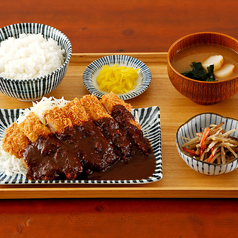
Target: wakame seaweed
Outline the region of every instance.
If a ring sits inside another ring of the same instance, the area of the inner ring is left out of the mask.
[[[183,73],[181,74],[192,79],[202,81],[215,81],[214,70],[214,65],[211,65],[207,67],[207,71],[203,68],[201,62],[192,62],[192,64],[190,65],[192,68],[192,70]]]

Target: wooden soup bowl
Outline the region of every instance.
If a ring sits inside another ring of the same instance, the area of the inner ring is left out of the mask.
[[[194,102],[198,104],[204,105],[208,105],[215,104],[230,97],[235,94],[238,90],[238,74],[234,77],[229,79],[212,82],[206,82],[194,80],[184,76],[175,70],[171,64],[172,60],[176,53],[185,48],[192,45],[201,44],[216,44],[228,47],[237,52],[238,52],[238,40],[227,35],[219,33],[207,32],[202,32],[198,33],[191,34],[181,38],[172,44],[168,52],[168,75],[172,84],[180,93]]]

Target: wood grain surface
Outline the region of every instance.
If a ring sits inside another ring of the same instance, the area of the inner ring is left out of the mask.
[[[135,108],[141,108],[155,106],[160,107],[160,112],[162,143],[162,161],[163,179],[157,182],[140,185],[101,185],[97,186],[93,185],[39,185],[0,185],[0,198],[104,198],[205,198],[238,198],[238,169],[230,173],[219,176],[207,176],[193,171],[180,157],[177,151],[175,140],[176,132],[179,126],[195,115],[204,112],[213,112],[228,117],[238,118],[238,94],[217,104],[209,106],[204,106],[196,104],[176,91],[169,79],[167,73],[167,53],[130,53],[129,55],[137,58],[144,62],[150,69],[152,76],[152,81],[150,86],[142,95],[127,101]],[[83,73],[88,64],[105,55],[98,53],[73,54],[65,77],[60,86],[47,96],[53,96],[59,99],[63,97],[67,100],[72,100],[76,97],[80,98],[89,93],[84,86],[82,80]],[[32,103],[21,102],[15,99],[0,94],[1,107],[7,109],[28,107],[32,106]]]
[[[163,148],[162,155],[164,159],[163,168],[166,172],[162,180],[152,186],[163,186],[168,178],[173,179],[174,197],[180,188],[184,187],[184,197],[191,193],[190,188],[194,185],[199,194],[200,189],[206,187],[206,191],[212,197],[213,191],[217,195],[219,185],[226,186],[225,191],[220,193],[219,197],[235,197],[233,199],[115,199],[100,198],[96,199],[6,199],[0,200],[0,237],[110,237],[149,237],[153,236],[168,237],[229,237],[236,237],[235,226],[238,221],[237,212],[238,207],[237,198],[237,192],[236,171],[225,176],[206,178],[190,170],[178,156],[174,157],[175,150],[174,143],[171,139],[178,125],[198,112],[208,111],[221,112],[226,116],[237,116],[237,95],[212,107],[196,106],[178,93],[169,84],[161,82],[161,89],[154,79],[150,88],[141,96],[130,101],[134,107],[156,104],[161,107],[162,142]],[[220,0],[202,1],[155,0],[129,1],[90,0],[48,1],[13,0],[11,1],[1,1],[0,27],[19,22],[37,22],[46,24],[56,27],[66,34],[71,40],[74,53],[133,53],[142,52],[149,53],[166,52],[171,44],[180,37],[194,32],[205,31],[222,32],[238,39],[238,16],[237,12],[238,4],[236,0],[224,1]],[[167,61],[163,61],[162,72],[151,62],[150,66],[155,78],[166,81],[165,65]],[[0,107],[15,108],[15,101],[0,94]],[[70,91],[72,86],[65,81],[54,91],[53,96],[63,96],[63,90]],[[78,92],[77,97],[88,92],[78,84],[77,88]],[[28,107],[28,104],[18,102],[18,107]],[[181,107],[185,113],[173,114]],[[80,64],[80,60],[71,65],[72,69]],[[153,92],[152,87],[159,87],[159,92]],[[79,75],[83,72],[83,67],[76,70]],[[183,168],[181,172],[177,172],[176,165]],[[189,173],[190,179],[184,179],[185,173]],[[80,79],[75,76],[71,78],[75,82]],[[169,170],[171,163],[175,163],[173,169]],[[1,190],[1,197],[7,191]],[[151,196],[155,195],[152,188]],[[168,110],[164,105],[170,105]],[[71,77],[69,70],[67,77]],[[98,197],[102,197],[99,190]],[[74,97],[70,94],[69,99]],[[157,98],[156,103],[153,98]],[[200,188],[198,182],[200,178]]]
[[[160,52],[167,51],[169,47],[174,41],[183,36],[191,33],[203,31],[211,31],[223,33],[238,38],[237,23],[237,0],[224,1],[220,0],[198,1],[183,0],[182,2],[178,0],[142,0],[139,2],[136,0],[117,0],[113,1],[109,0],[70,0],[66,1],[60,0],[37,0],[33,1],[27,0],[13,0],[11,1],[1,1],[0,5],[1,9],[0,19],[1,27],[7,25],[19,22],[37,22],[50,25],[57,28],[66,34],[70,39],[72,43],[74,53],[137,52]]]

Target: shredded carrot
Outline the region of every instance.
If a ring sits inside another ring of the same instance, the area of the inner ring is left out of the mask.
[[[211,148],[211,153],[208,159],[207,160],[208,163],[210,163],[213,157],[213,154],[214,148]]]
[[[209,127],[207,127],[204,132],[200,143],[201,149],[203,151],[205,147],[204,146],[204,142],[208,136],[210,132],[210,131]]]
[[[183,150],[188,153],[192,155],[197,155],[195,150],[191,150],[185,147],[183,147]]]

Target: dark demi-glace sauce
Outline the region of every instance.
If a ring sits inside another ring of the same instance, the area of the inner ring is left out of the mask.
[[[204,62],[205,60],[211,56],[218,55],[222,55],[224,58],[224,64],[231,64],[235,65],[235,71],[228,77],[230,78],[238,74],[238,53],[227,47],[219,45],[211,44],[204,44],[202,45],[195,45],[187,47],[183,49],[176,54],[171,62],[173,66],[179,73],[183,73],[191,70],[191,66],[190,66],[193,61],[198,62]],[[217,79],[220,80],[222,79]]]
[[[122,135],[125,135],[125,139],[118,137],[116,140],[115,131],[119,129],[115,121],[111,121],[105,118],[97,122],[90,121],[86,122],[79,126],[75,126],[72,128],[67,128],[60,136],[52,134],[46,138],[40,137],[36,143],[30,145],[25,151],[23,156],[28,168],[27,178],[34,180],[43,180],[66,179],[70,180],[79,179],[84,179],[93,180],[97,179],[104,180],[121,180],[142,179],[150,177],[154,173],[156,164],[155,157],[147,139],[143,138],[143,135],[137,127],[129,123],[123,122],[124,117],[118,116],[119,124],[123,123],[124,131],[121,131]],[[125,115],[124,109],[117,107],[116,114]],[[117,145],[124,148],[122,151],[117,150]],[[138,143],[132,143],[134,136],[138,141]],[[107,140],[103,133],[108,137]],[[110,135],[114,137],[109,139]]]
[[[86,179],[95,180],[129,180],[144,179],[149,177],[154,173],[156,164],[155,157],[152,151],[147,156],[141,153],[137,147],[134,147],[135,153],[129,161],[119,161],[104,172],[95,172],[91,174],[86,176]]]

